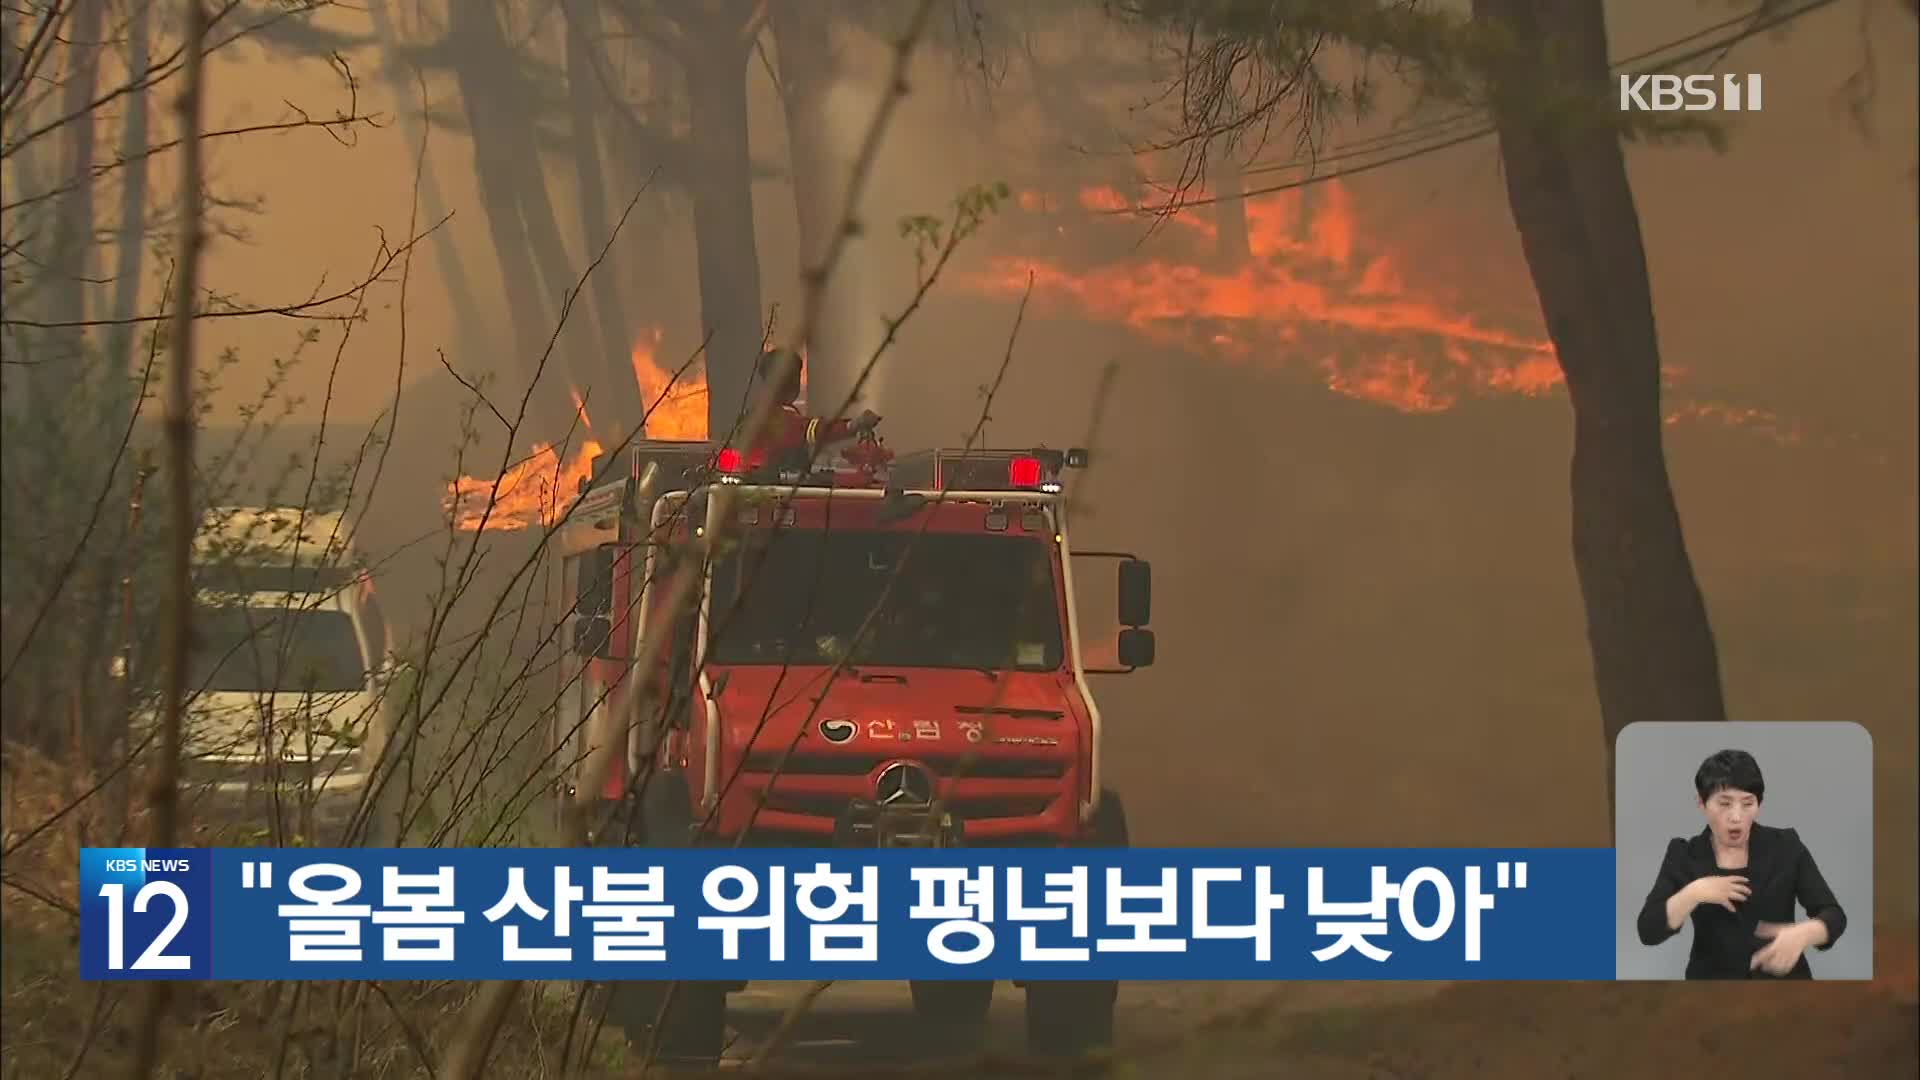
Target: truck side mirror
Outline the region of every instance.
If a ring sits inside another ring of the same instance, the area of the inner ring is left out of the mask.
[[[1151,606],[1151,568],[1147,560],[1127,559],[1120,563],[1118,573],[1118,611],[1120,623],[1124,626],[1137,628],[1146,626],[1150,622]]]
[[[1118,661],[1124,668],[1133,669],[1151,666],[1155,658],[1155,636],[1152,630],[1134,627],[1122,631],[1118,636]]]
[[[573,652],[582,657],[603,659],[611,657],[611,644],[612,628],[609,618],[599,615],[579,618],[575,623],[573,637]]]

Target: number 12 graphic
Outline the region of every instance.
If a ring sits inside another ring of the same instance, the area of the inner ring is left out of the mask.
[[[132,970],[191,970],[192,961],[190,956],[168,954],[164,951],[188,920],[189,903],[186,894],[178,885],[165,880],[146,883],[136,894],[132,902],[135,913],[145,913],[154,897],[163,895],[173,903],[173,915],[167,924],[133,963]],[[124,884],[109,883],[101,886],[100,895],[108,899],[107,951],[107,970],[124,970]]]

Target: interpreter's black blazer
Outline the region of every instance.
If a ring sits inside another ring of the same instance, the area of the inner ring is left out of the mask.
[[[1690,838],[1671,839],[1657,877],[1638,918],[1638,935],[1645,946],[1658,946],[1679,932],[1667,926],[1665,904],[1677,891],[1698,878],[1714,874],[1746,876],[1752,894],[1732,912],[1716,904],[1698,904],[1689,916],[1694,932],[1685,977],[1690,980],[1776,978],[1751,967],[1751,956],[1767,942],[1754,934],[1760,922],[1790,924],[1796,921],[1795,902],[1812,918],[1823,920],[1829,932],[1825,950],[1838,941],[1846,927],[1846,916],[1795,829],[1752,824],[1747,868],[1721,869],[1716,866],[1708,829]],[[1811,968],[1804,955],[1784,979],[1812,979]]]

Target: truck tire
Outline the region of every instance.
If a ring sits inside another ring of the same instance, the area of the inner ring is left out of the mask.
[[[1095,811],[1089,830],[1089,836],[1082,846],[1130,848],[1130,838],[1124,805],[1118,794],[1110,789],[1103,789],[1101,799]]]
[[[988,1016],[995,989],[994,981],[916,981],[909,982],[914,1011],[934,1051],[942,1055],[962,1056],[976,1052],[984,1042]]]
[[[727,994],[739,984],[707,981],[635,981],[608,982],[607,1023],[620,1028],[636,1051],[655,1041],[654,1062],[664,1066],[715,1068],[724,1048]],[[680,776],[667,774],[651,781],[643,795],[642,819],[635,839],[649,847],[682,848],[692,846],[692,811],[689,792]],[[661,1024],[656,1041],[652,1033],[657,1020]]]
[[[1028,1053],[1036,1057],[1078,1058],[1110,1051],[1114,1044],[1114,1015],[1119,983],[1112,980],[1029,981],[1025,986]],[[1129,847],[1130,841],[1124,806],[1116,792],[1103,789],[1082,847]]]

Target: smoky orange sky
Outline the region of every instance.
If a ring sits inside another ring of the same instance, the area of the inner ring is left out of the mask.
[[[1072,443],[1084,429],[1100,365],[1121,362],[1083,529],[1156,558],[1163,663],[1103,693],[1116,700],[1109,761],[1132,795],[1146,841],[1286,843],[1601,843],[1598,734],[1576,591],[1565,553],[1565,398],[1468,403],[1443,416],[1406,415],[1272,374],[1279,365],[1145,339],[1045,289],[1035,299],[992,431],[1003,438]],[[1628,151],[1666,363],[1686,368],[1691,391],[1769,409],[1843,442],[1789,449],[1710,423],[1676,424],[1669,443],[1676,488],[1720,640],[1732,708],[1743,719],[1861,719],[1878,739],[1883,912],[1912,914],[1916,686],[1912,667],[1916,401],[1915,24],[1892,4],[1840,4],[1737,47],[1718,69],[1765,75],[1765,112],[1737,117],[1729,151],[1634,146]],[[270,303],[363,275],[379,238],[404,236],[416,144],[391,121],[345,147],[311,131],[220,144],[212,165],[228,189],[265,196],[248,244],[220,239],[210,252],[210,284]],[[1348,181],[1358,244],[1384,254],[1438,304],[1537,338],[1538,318],[1489,138]],[[870,220],[938,209],[965,184],[1052,170],[1069,196],[1085,157],[1018,150],[1022,132],[955,122],[962,100],[950,58],[925,56],[875,175]],[[1018,294],[951,284],[905,329],[883,408],[895,442],[957,442],[1002,355]],[[332,376],[334,419],[365,424],[392,401],[400,352],[399,289],[383,287],[331,373],[339,329],[325,325],[291,381],[314,404]],[[685,356],[699,339],[686,200],[644,199],[619,250],[654,267],[632,313],[662,327],[661,356]],[[345,106],[335,72],[244,48],[209,71],[212,125],[271,119],[288,99],[319,115]],[[512,368],[512,357],[464,354],[431,244],[417,250],[406,306],[406,372],[449,398],[406,401],[412,423],[457,410],[435,350],[467,372]],[[1164,254],[1180,229],[1126,251],[1144,227],[1111,219],[1063,239],[1038,216],[1007,212],[968,251],[972,270],[1062,243],[1144,261]],[[465,271],[485,297],[499,294],[465,138],[441,129],[429,149]],[[792,315],[799,302],[793,194],[771,179],[754,191],[766,300]],[[1727,5],[1625,0],[1608,5],[1613,54],[1630,55],[1729,16]],[[229,411],[257,390],[266,357],[287,352],[303,324],[263,318],[208,327],[245,359],[218,403]],[[861,254],[879,309],[896,310],[911,290],[911,261],[879,226]],[[755,155],[784,161],[785,124],[762,65],[751,64]],[[1879,87],[1860,132],[1838,102],[1842,82],[1869,60]],[[382,501],[438,511],[437,461]],[[1217,827],[1196,831],[1179,824],[1226,789],[1247,793]],[[360,109],[393,117],[398,103],[363,70]],[[468,346],[510,339],[492,326],[464,340]],[[450,83],[428,83],[438,105],[457,103]],[[573,230],[567,186],[554,184],[558,210]]]

